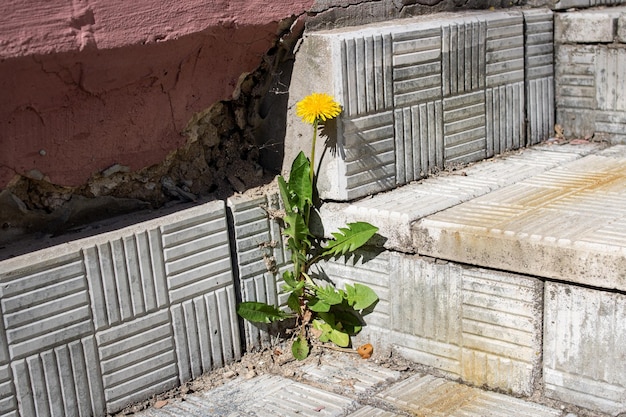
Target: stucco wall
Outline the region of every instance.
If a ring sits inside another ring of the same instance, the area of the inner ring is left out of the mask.
[[[254,70],[275,41],[283,19],[304,13],[313,0],[274,1],[171,1],[139,0],[134,2],[86,0],[58,0],[34,3],[23,0],[8,0],[0,4],[0,117],[0,188],[4,188],[16,174],[43,176],[56,184],[74,186],[83,183],[94,173],[118,163],[135,170],[158,162],[185,141],[181,133],[193,114],[231,96],[241,74]]]

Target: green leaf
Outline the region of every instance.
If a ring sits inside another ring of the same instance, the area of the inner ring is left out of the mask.
[[[286,213],[289,213],[293,211],[293,204],[288,185],[283,177],[279,175],[278,182],[280,194],[285,208]]]
[[[324,287],[319,286],[315,288],[315,292],[317,297],[318,298],[327,304],[332,305],[340,304],[343,298],[341,293],[336,290],[332,285],[328,285]]]
[[[378,228],[366,222],[357,222],[347,224],[345,228],[339,228],[339,232],[332,232],[334,239],[329,240],[324,248],[323,256],[337,256],[352,252],[365,244],[378,230]]]
[[[346,285],[347,301],[352,306],[354,310],[362,310],[370,306],[379,300],[377,295],[372,289],[365,285],[357,283],[355,283],[354,286]]]
[[[296,204],[300,212],[303,212],[306,204],[312,204],[312,198],[313,190],[310,175],[310,162],[301,150],[294,160],[292,164],[288,186],[289,186],[289,191],[297,196],[297,200]]]
[[[341,328],[341,324],[335,322],[332,314],[320,314],[320,319],[313,320],[313,327],[322,332],[318,339],[322,342],[326,342],[330,341],[340,347],[347,347],[350,342],[349,334]],[[323,315],[326,319],[321,318]],[[329,321],[325,320],[329,318]]]
[[[294,276],[293,271],[289,270],[285,270],[282,276],[284,281],[285,281],[285,286],[284,284],[283,288],[287,288],[287,292],[290,291],[294,291],[298,289],[298,287],[302,288],[301,281],[299,281],[295,280]]]
[[[330,340],[331,341],[338,346],[343,347],[348,347],[350,343],[350,336],[344,331],[337,329],[333,329],[329,336]]]
[[[303,217],[300,213],[291,213],[286,215],[284,219],[289,226],[283,230],[283,235],[288,237],[288,243],[289,249],[293,252],[299,252],[306,247],[310,247],[311,244],[309,240],[310,232],[308,227]]]
[[[316,297],[312,297],[309,301],[308,306],[310,310],[318,313],[322,313],[330,311],[330,304],[327,303],[320,299]]]
[[[309,347],[308,342],[304,337],[298,336],[294,341],[292,345],[292,353],[294,357],[298,360],[303,360],[307,358],[309,354]]]
[[[287,306],[295,313],[299,315],[301,314],[300,307],[300,302],[298,294],[294,292],[292,292],[289,296],[287,300]]]
[[[289,315],[274,306],[259,302],[242,302],[237,307],[237,313],[243,318],[251,322],[264,323],[269,323],[287,318]]]

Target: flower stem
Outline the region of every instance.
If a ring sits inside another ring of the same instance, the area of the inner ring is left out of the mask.
[[[315,119],[314,123],[313,124],[313,135],[311,152],[310,165],[310,177],[311,183],[313,186],[314,182],[315,160],[315,152],[317,135],[318,125],[318,119]]]

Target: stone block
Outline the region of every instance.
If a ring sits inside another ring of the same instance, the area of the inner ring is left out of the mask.
[[[525,69],[526,109],[527,129],[526,136],[527,144],[536,144],[552,136],[555,122],[554,58],[553,13],[549,10],[528,10],[523,12],[525,28]]]
[[[270,217],[270,213],[281,208],[281,203],[277,192],[258,196],[236,196],[228,199],[228,207],[232,217],[234,232],[234,243],[237,251],[234,255],[238,270],[239,287],[242,301],[257,301],[279,306],[286,304],[286,294],[279,294],[282,283],[281,273],[290,266],[290,255],[285,245],[278,222]],[[244,333],[245,343],[248,349],[257,349],[263,346],[269,346],[271,341],[267,328],[244,321]]]
[[[619,17],[617,23],[617,36],[616,40],[621,43],[626,43],[626,14],[624,11]]]
[[[544,365],[545,394],[550,397],[600,412],[616,415],[624,411],[626,404],[626,347],[626,295],[558,283],[547,283],[545,288]]]
[[[515,184],[430,216],[417,222],[413,227],[414,247],[421,254],[496,269],[500,269],[609,289],[626,290],[626,282],[623,272],[626,268],[624,249],[626,245],[626,225],[624,221],[626,206],[621,196],[626,186],[626,155],[590,155]]]
[[[235,299],[234,286],[230,285],[171,307],[172,322],[178,362],[179,379],[181,383],[194,379],[207,372],[224,366],[240,358],[242,353],[239,342],[239,332],[237,316],[235,310]]]
[[[40,350],[34,355],[14,360],[11,364],[19,407],[20,415],[25,416],[62,415],[86,415],[103,416],[105,409],[105,400],[98,367],[98,356],[94,339],[90,336],[79,340],[75,340],[66,344],[57,346],[51,349]]]
[[[616,30],[616,22],[617,16],[615,11],[609,11],[612,9],[601,9],[601,10],[560,13],[555,15],[554,28],[554,38],[556,43],[609,43],[614,41]]]
[[[524,17],[520,11],[497,12],[469,12],[455,16],[429,16],[382,24],[309,33],[298,53],[302,58],[296,60],[290,94],[291,110],[299,99],[313,91],[324,91],[334,95],[344,108],[338,122],[329,123],[322,131],[325,138],[319,141],[316,155],[324,155],[320,164],[318,186],[322,198],[342,201],[354,199],[390,189],[419,179],[447,165],[471,162],[525,145]],[[295,140],[286,144],[284,171],[299,150],[309,151],[310,127],[298,121],[292,111],[286,137]]]
[[[174,387],[179,383],[174,342],[168,310],[162,310],[132,321],[116,326],[96,334],[107,412],[112,413],[118,411],[128,404],[145,399],[152,395]]]
[[[562,415],[561,411],[530,402],[506,396],[498,393],[483,391],[450,381],[436,378],[430,375],[421,375],[417,374],[393,386],[377,395],[378,398],[393,404],[404,412],[411,415],[446,416],[457,416],[466,415],[504,417],[509,415],[543,417],[557,417]],[[380,414],[364,414],[368,416],[376,416]]]

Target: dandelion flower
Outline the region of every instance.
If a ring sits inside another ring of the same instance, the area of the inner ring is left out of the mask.
[[[306,123],[313,124],[335,118],[341,113],[341,107],[330,95],[323,93],[312,93],[300,101],[296,105],[296,114],[303,119]]]

